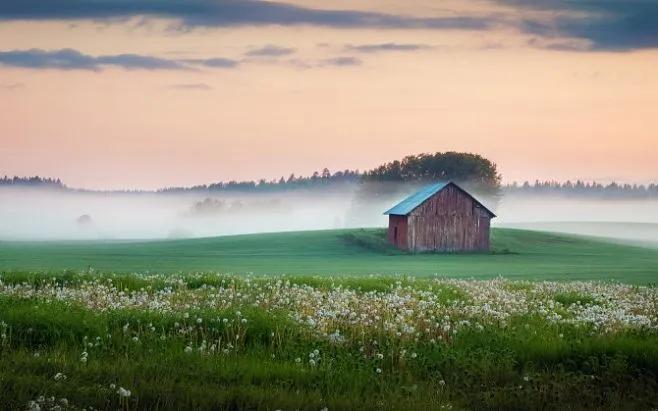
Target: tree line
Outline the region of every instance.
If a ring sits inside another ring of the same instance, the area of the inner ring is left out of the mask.
[[[541,181],[537,180],[532,184],[527,181],[521,184],[514,182],[503,187],[503,192],[511,194],[550,195],[581,197],[630,198],[643,198],[658,197],[658,184],[652,183],[647,185],[641,184],[620,184],[613,182],[607,184],[603,184],[595,182],[585,182],[580,180],[563,182],[553,181]]]
[[[578,180],[574,182],[536,181],[532,184],[528,182],[503,185],[496,164],[490,160],[478,154],[448,151],[405,156],[402,160],[391,161],[364,172],[349,169],[333,172],[326,168],[315,172],[309,176],[298,176],[291,174],[287,178],[263,179],[256,181],[232,181],[198,185],[187,187],[168,187],[157,190],[158,193],[217,192],[271,192],[304,189],[323,189],[348,184],[358,184],[364,188],[361,192],[368,196],[381,194],[411,184],[418,185],[431,182],[451,180],[461,184],[466,188],[481,194],[497,196],[504,194],[541,194],[604,197],[631,197],[635,198],[658,197],[658,185],[627,184],[586,182]],[[0,181],[0,186],[46,187],[79,191],[94,191],[69,188],[58,179],[39,177],[12,177],[4,176]],[[140,192],[126,190],[113,192],[129,193]]]
[[[361,181],[363,175],[357,170],[350,170],[348,169],[331,173],[328,168],[324,168],[321,172],[316,171],[311,176],[298,176],[291,174],[286,178],[282,177],[270,180],[262,179],[255,181],[233,181],[191,186],[192,187],[171,187],[158,190],[158,192],[169,193],[202,191],[200,192],[231,191],[272,191],[311,188],[320,188],[343,183],[355,183]]]
[[[17,176],[9,177],[6,175],[0,179],[0,186],[16,186],[39,187],[48,187],[62,189],[67,189],[68,187],[62,183],[61,179],[47,178],[38,176],[26,177],[21,177]]]

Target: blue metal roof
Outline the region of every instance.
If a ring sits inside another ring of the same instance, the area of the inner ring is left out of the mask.
[[[447,186],[451,182],[442,182],[434,184],[424,187],[424,188],[408,197],[384,213],[387,215],[407,215],[424,202]]]

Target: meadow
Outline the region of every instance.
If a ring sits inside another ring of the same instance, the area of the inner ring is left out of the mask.
[[[382,229],[356,229],[258,234],[179,240],[153,241],[100,241],[0,242],[0,270],[10,271],[89,270],[130,273],[161,272],[169,273],[204,271],[241,274],[366,275],[372,274],[428,276],[439,275],[480,278],[494,278],[501,275],[511,279],[556,280],[597,280],[612,279],[630,283],[645,284],[658,282],[658,250],[603,241],[598,239],[561,234],[498,228],[492,230],[492,252],[483,254],[466,254],[446,255],[428,254],[414,255],[404,254],[387,244]]]
[[[658,409],[658,252],[654,249],[616,244],[590,238],[518,230],[494,229],[491,254],[409,255],[388,247],[379,229],[249,235],[174,241],[0,243],[0,408],[40,410],[204,410],[503,409],[507,410]]]
[[[159,275],[68,273],[50,276],[31,274],[3,274],[0,286],[0,390],[4,408],[40,410],[99,409],[256,409],[260,410],[415,409],[650,409],[658,407],[658,288],[594,282],[541,282],[400,277],[234,276],[215,274]]]

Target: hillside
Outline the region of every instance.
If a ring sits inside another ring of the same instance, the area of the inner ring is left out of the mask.
[[[573,280],[611,279],[634,283],[658,283],[658,252],[652,249],[612,243],[576,236],[510,229],[494,229],[492,233],[493,252],[488,254],[470,254],[440,255],[434,254],[408,255],[386,246],[381,229],[363,229],[275,233],[164,241],[119,242],[99,241],[71,242],[0,242],[0,271],[31,270],[93,269],[103,271],[140,272],[213,271],[231,273],[334,275],[347,274],[388,274],[441,275],[465,277],[488,278],[501,275],[509,278]]]

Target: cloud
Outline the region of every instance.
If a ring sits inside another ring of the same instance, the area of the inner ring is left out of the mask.
[[[658,47],[658,0],[489,0],[515,9],[543,11],[535,17],[527,17],[527,13],[480,14],[467,11],[444,17],[422,17],[357,10],[337,10],[312,8],[275,1],[253,0],[0,0],[0,21],[5,20],[123,20],[136,17],[172,19],[174,27],[179,28],[278,25],[311,25],[345,29],[358,28],[402,29],[434,29],[487,30],[499,26],[515,26],[527,33],[546,39],[580,39],[588,42],[587,50],[624,51]],[[583,50],[579,47],[572,47],[569,42],[553,41],[547,43],[552,49]],[[360,52],[391,51],[396,49],[383,47]],[[405,46],[392,44],[388,46]]]
[[[430,46],[423,44],[411,44],[389,43],[381,43],[379,44],[372,44],[350,45],[346,45],[345,48],[346,51],[351,51],[363,53],[368,53],[404,51],[415,51],[427,49],[431,48]]]
[[[188,59],[183,62],[200,65],[213,68],[232,68],[237,67],[240,63],[239,61],[226,58],[210,58],[208,59]]]
[[[181,69],[186,68],[178,61],[134,54],[127,54],[96,56],[87,55],[73,49],[64,49],[48,51],[39,49],[0,51],[0,65],[37,69],[86,70],[99,70],[106,66],[113,66],[128,69],[146,69],[150,70],[161,69]]]
[[[518,8],[550,12],[550,17],[543,19],[524,19],[518,24],[523,31],[548,39],[555,38],[572,38],[587,41],[585,48],[581,43],[565,42],[548,42],[548,48],[560,50],[577,51],[627,51],[658,47],[658,1],[651,0],[494,0],[499,3]]]
[[[121,54],[119,55],[100,56],[95,58],[99,65],[107,65],[116,66],[128,69],[146,69],[150,70],[157,69],[183,69],[184,67],[181,63],[175,60],[165,59],[156,57],[131,54]]]
[[[5,84],[0,84],[0,90],[13,91],[25,88],[26,87],[24,83],[3,83]]]
[[[254,25],[311,25],[341,28],[411,28],[480,30],[488,28],[494,23],[487,17],[468,16],[423,18],[364,11],[316,9],[272,1],[251,0],[66,0],[1,0],[0,5],[0,20],[69,20],[92,19],[125,19],[137,16],[143,16],[176,19],[182,27]]]
[[[349,56],[342,56],[340,57],[332,58],[323,60],[320,62],[320,66],[336,66],[341,67],[354,66],[358,66],[362,64],[361,60],[357,58]]]
[[[205,83],[185,83],[181,84],[173,84],[168,86],[168,88],[178,90],[192,90],[209,91],[214,89],[214,88]]]
[[[125,69],[166,70],[179,70],[190,69],[192,65],[199,65],[214,68],[232,68],[238,65],[239,61],[223,58],[197,59],[180,60],[133,54],[124,54],[93,56],[85,54],[73,49],[48,50],[36,49],[23,50],[0,51],[0,65],[34,69],[86,70],[98,71],[106,67],[119,67]]]
[[[273,45],[266,45],[262,47],[250,50],[244,54],[247,56],[252,57],[279,57],[289,55],[294,53],[296,49],[292,48],[281,47]]]

